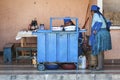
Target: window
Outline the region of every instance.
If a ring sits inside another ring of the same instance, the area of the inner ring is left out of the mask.
[[[120,0],[103,0],[103,12],[106,18],[110,19],[112,23],[113,26],[120,26]]]

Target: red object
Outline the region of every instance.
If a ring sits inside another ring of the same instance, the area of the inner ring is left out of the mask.
[[[66,63],[61,65],[62,69],[68,70],[72,70],[77,68],[76,67],[75,64],[70,63]]]

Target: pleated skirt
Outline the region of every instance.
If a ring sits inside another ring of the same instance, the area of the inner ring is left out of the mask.
[[[95,36],[96,43],[95,41],[95,43],[92,47],[92,54],[94,55],[98,55],[100,52],[110,50],[112,49],[111,37],[110,32],[107,31],[107,29],[101,29]]]

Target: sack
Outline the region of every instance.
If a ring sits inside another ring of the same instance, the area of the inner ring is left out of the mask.
[[[110,20],[106,20],[106,23],[107,27],[106,27],[108,31],[110,31],[111,21]]]

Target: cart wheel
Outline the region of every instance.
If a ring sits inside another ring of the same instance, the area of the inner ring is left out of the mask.
[[[45,68],[44,64],[38,64],[38,70],[41,71],[45,70]]]

